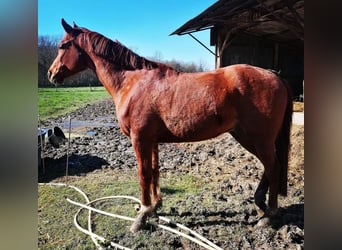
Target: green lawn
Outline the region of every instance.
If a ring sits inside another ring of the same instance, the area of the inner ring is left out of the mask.
[[[81,107],[94,102],[105,99],[111,97],[102,85],[101,87],[93,87],[91,92],[89,87],[56,88],[38,88],[38,104],[40,119],[43,120],[47,119],[51,117],[55,117],[66,114]]]
[[[38,187],[38,249],[95,249],[94,243],[92,242],[90,237],[78,230],[73,223],[73,218],[79,208],[76,206],[66,201],[66,198],[85,204],[84,198],[72,188],[40,185]],[[139,185],[136,174],[136,170],[127,170],[120,172],[109,169],[102,170],[104,171],[93,172],[83,176],[70,176],[69,184],[77,187],[87,194],[88,198],[91,200],[102,197],[114,195],[129,195],[140,199],[140,192]],[[134,235],[129,233],[129,228],[132,222],[116,219],[94,213],[92,214],[93,232],[94,232],[112,241],[133,249],[140,249],[139,246],[148,244],[151,248],[141,247],[143,249],[165,249],[172,234],[164,231],[162,235],[143,230]],[[188,201],[183,207],[178,209],[180,212],[191,211],[193,204],[189,196],[199,196],[203,190],[204,181],[199,176],[195,176],[188,174],[178,176],[162,174],[161,178],[163,197],[166,201],[160,211],[162,213],[169,213],[171,209],[179,206],[179,202],[184,200]],[[94,203],[94,207],[104,211],[134,218],[136,215],[134,208],[135,203],[125,199],[107,199],[106,201]],[[80,214],[78,221],[82,227],[87,228],[87,214],[85,209]],[[177,219],[178,222],[185,223],[193,218],[180,217],[173,215],[166,216],[171,219]],[[212,205],[214,199],[212,194],[202,201]]]

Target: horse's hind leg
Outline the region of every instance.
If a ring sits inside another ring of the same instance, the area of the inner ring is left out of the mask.
[[[261,162],[263,163],[265,171],[255,194],[256,198],[256,202],[265,203],[261,199],[267,191],[267,187],[269,186],[269,194],[268,205],[270,210],[266,211],[270,216],[277,214],[278,204],[278,197],[280,182],[280,165],[276,156],[275,147],[274,143],[270,143],[266,144],[262,143],[261,145],[256,146],[257,150],[257,155]]]
[[[239,124],[229,133],[247,150],[251,153],[258,157],[258,153],[252,141],[252,137],[247,135]],[[266,200],[266,194],[268,190],[269,186],[269,183],[267,178],[265,172],[264,172],[257,188],[254,195],[255,200],[255,204],[264,212],[265,212],[267,207],[265,202]]]
[[[255,145],[253,140],[255,137],[246,133],[239,123],[234,129],[234,130],[230,132],[233,137],[247,150],[251,153],[255,155],[264,165],[266,160],[267,166],[272,165],[272,160],[269,160],[270,157],[264,154],[265,146],[260,144],[259,145]],[[255,200],[255,204],[263,211],[261,212],[266,212],[267,206],[265,202],[266,200],[266,195],[269,188],[269,181],[265,170],[263,174],[259,184],[255,192],[254,196]],[[274,167],[267,167],[267,169],[271,169]],[[272,159],[272,155],[271,158]]]
[[[266,211],[267,207],[265,202],[266,200],[266,194],[268,190],[269,186],[269,184],[265,171],[264,172],[257,188],[254,195],[255,200],[255,204],[264,212]]]
[[[162,198],[160,190],[159,181],[159,174],[160,176],[159,167],[158,145],[157,143],[153,146],[152,157],[152,179],[150,189],[152,196],[152,204],[153,210],[155,213],[157,209],[162,206]]]

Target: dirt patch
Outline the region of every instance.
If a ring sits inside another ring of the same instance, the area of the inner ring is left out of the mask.
[[[206,237],[224,249],[266,248],[279,249],[304,249],[304,127],[294,125],[292,129],[292,146],[290,163],[288,197],[279,197],[280,217],[270,228],[255,228],[258,217],[253,196],[264,168],[256,158],[241,147],[228,133],[208,141],[192,143],[170,144],[160,144],[161,189],[164,196],[163,207],[160,211],[161,214],[187,226]],[[69,154],[69,171],[70,181],[82,186],[89,193],[97,198],[109,194],[102,193],[105,187],[113,184],[112,195],[127,191],[139,198],[138,181],[136,177],[136,161],[132,146],[128,138],[121,133],[114,112],[114,106],[111,100],[105,100],[70,113],[71,120],[90,121],[100,121],[94,126],[72,127]],[[134,249],[199,249],[198,246],[173,235],[157,230],[144,230],[134,235],[128,233],[129,222],[121,232],[117,230],[107,236],[112,240]],[[67,143],[56,149],[47,144],[43,153],[45,172],[41,166],[38,172],[39,182],[55,182],[64,181],[66,162]],[[42,127],[61,126],[66,136],[68,136],[67,117],[61,117],[42,122]],[[39,221],[39,247],[42,249],[52,243],[43,236],[53,229],[43,227]],[[47,216],[43,209],[39,212],[40,222]],[[116,189],[115,182],[124,187],[124,191]],[[75,246],[76,242],[72,241],[67,247]],[[101,122],[107,122],[109,126],[101,126]]]

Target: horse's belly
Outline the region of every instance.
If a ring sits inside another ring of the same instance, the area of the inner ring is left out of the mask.
[[[225,117],[218,115],[212,115],[203,119],[179,119],[179,117],[168,121],[167,127],[167,131],[161,136],[162,141],[167,142],[185,142],[206,140],[217,136],[223,133],[227,132],[231,130],[235,127],[236,121],[233,117]]]

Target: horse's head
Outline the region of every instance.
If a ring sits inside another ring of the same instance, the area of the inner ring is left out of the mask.
[[[58,46],[58,54],[48,71],[48,77],[51,82],[55,84],[59,83],[63,83],[64,79],[86,69],[89,65],[89,57],[77,42],[77,37],[81,34],[88,30],[80,28],[74,23],[74,27],[72,27],[68,24],[62,18],[62,25],[66,33],[60,42]]]

